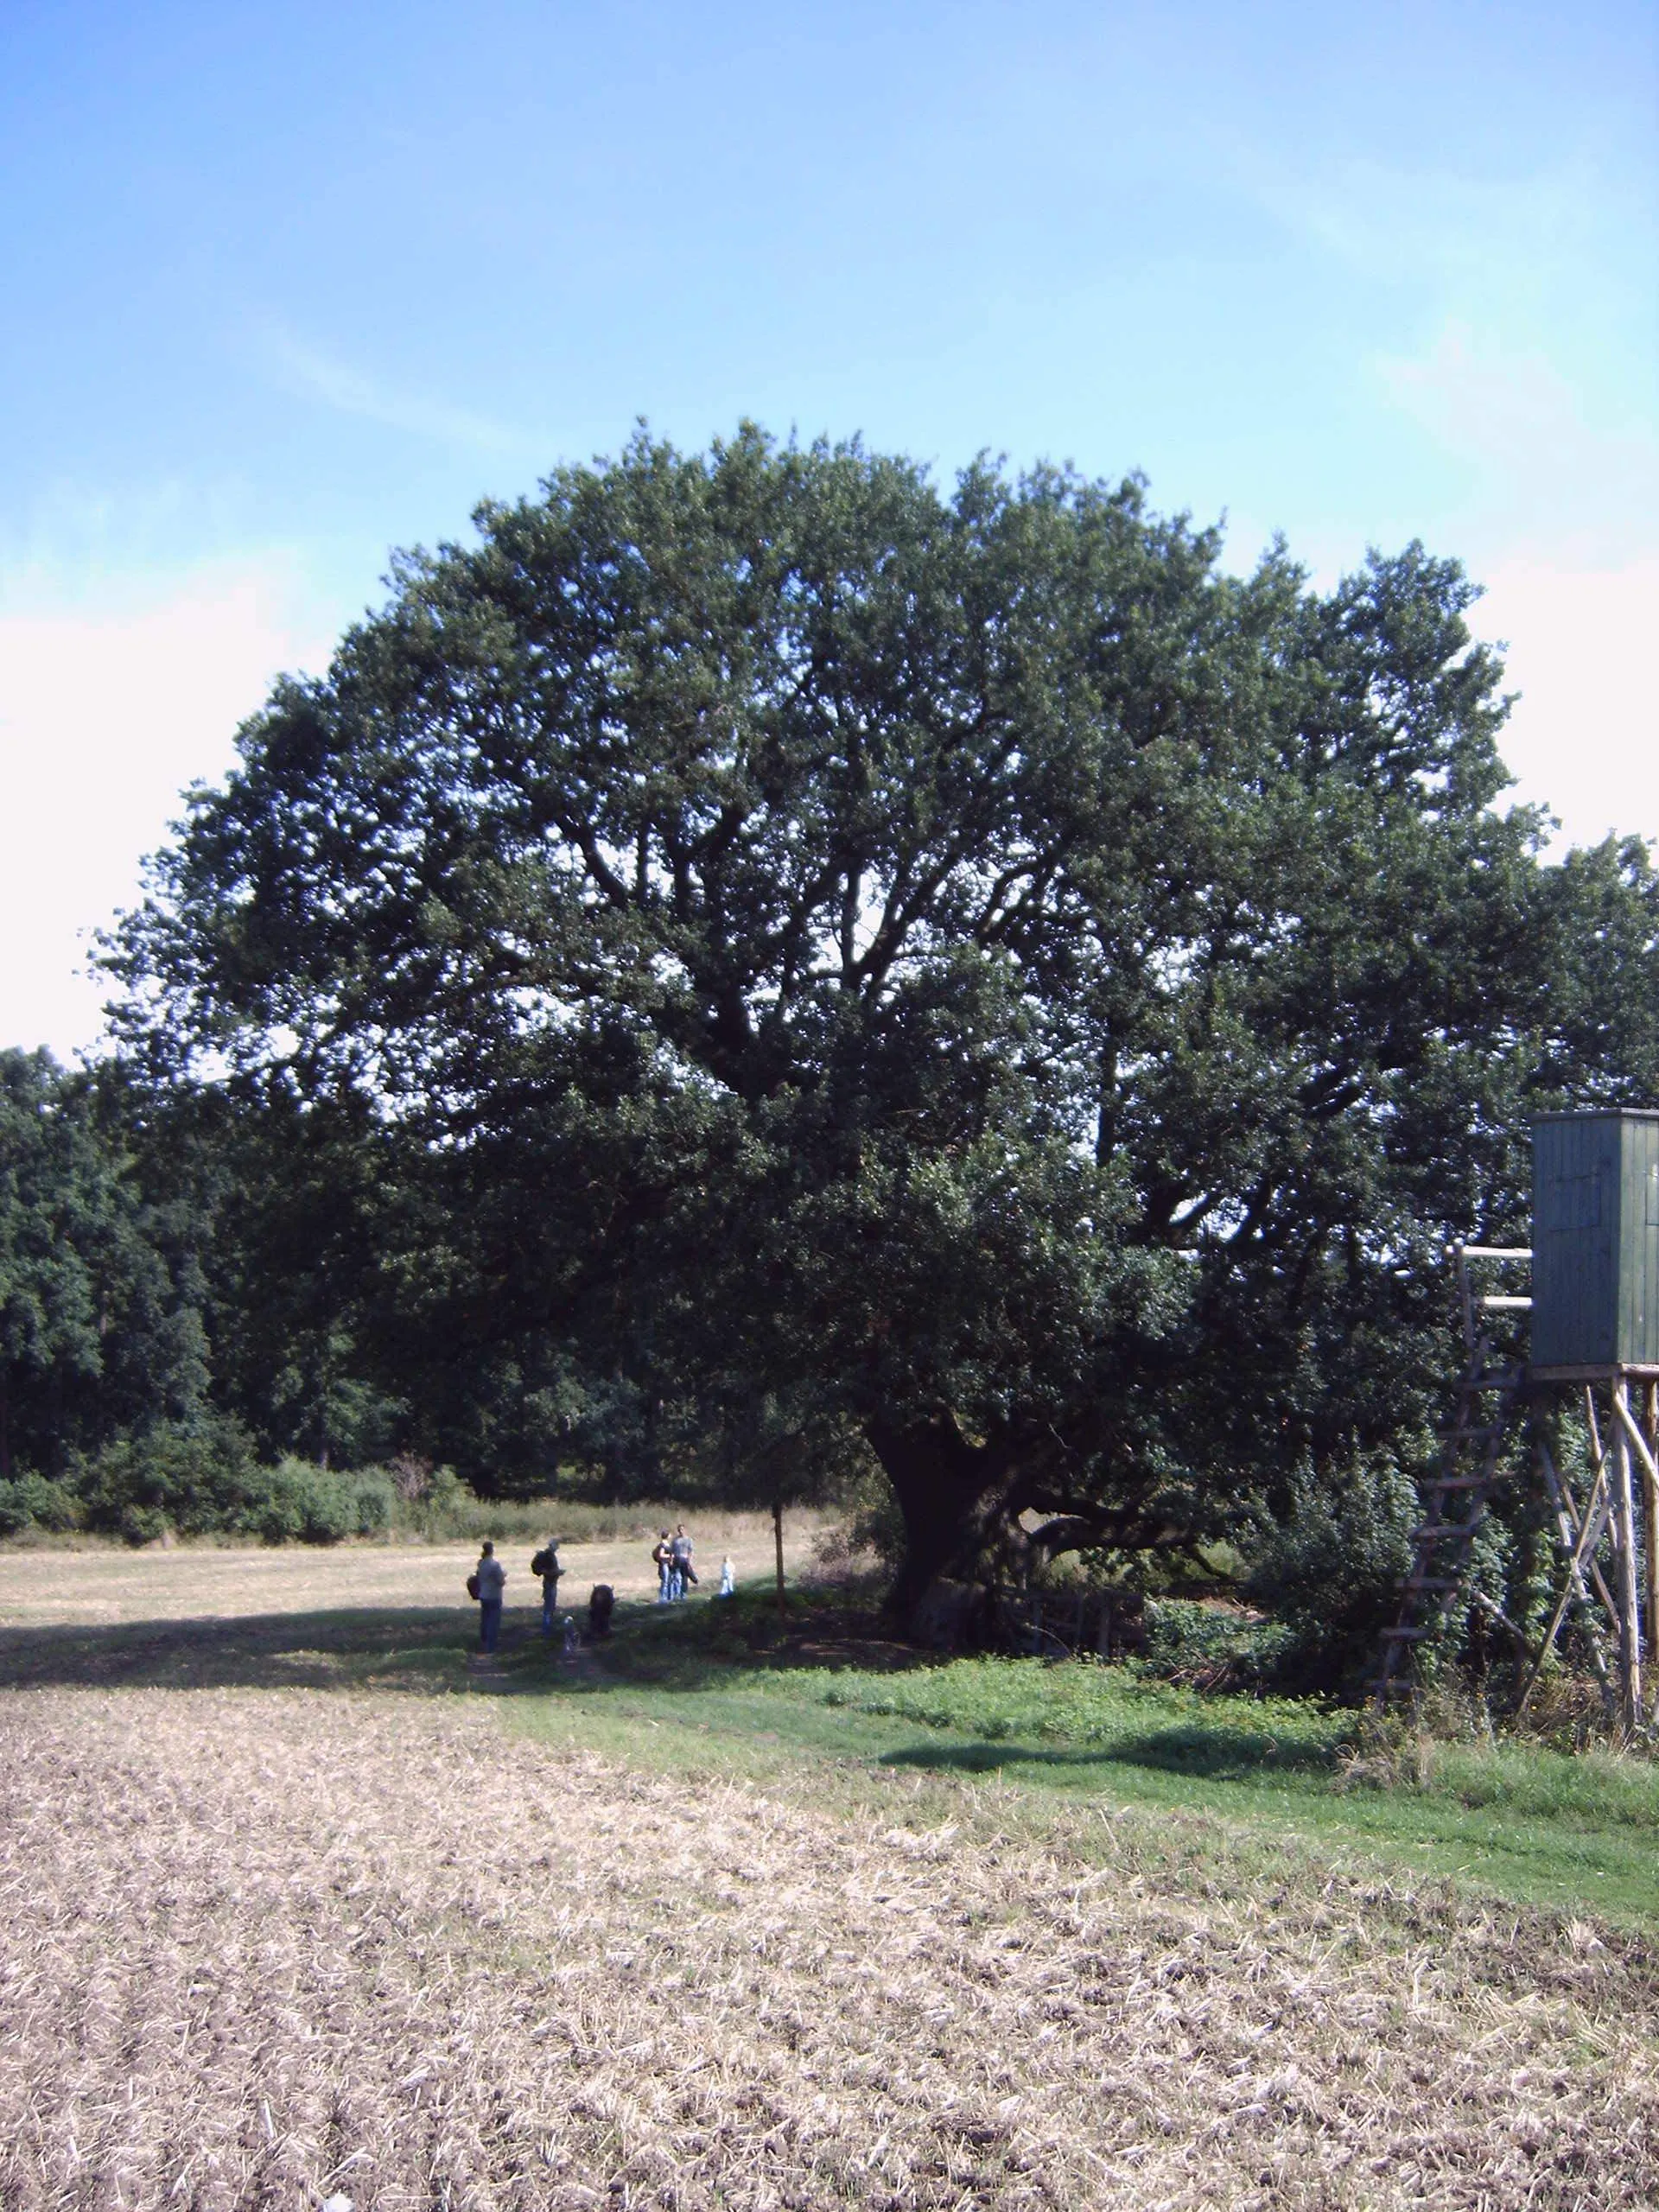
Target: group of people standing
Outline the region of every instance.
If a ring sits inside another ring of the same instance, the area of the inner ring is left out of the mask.
[[[699,1580],[692,1565],[693,1543],[682,1524],[677,1524],[672,1536],[666,1529],[661,1530],[651,1558],[658,1573],[658,1604],[671,1603],[686,1597],[689,1586],[697,1586]],[[719,1596],[723,1599],[735,1596],[734,1566],[728,1554],[722,1559]]]
[[[480,1606],[480,1648],[486,1654],[498,1649],[506,1572],[496,1556],[493,1542],[485,1540],[477,1566],[467,1581],[467,1593]],[[658,1573],[658,1603],[665,1604],[684,1598],[699,1580],[693,1565],[693,1541],[681,1523],[672,1531],[663,1529],[650,1556]],[[542,1583],[541,1634],[550,1639],[555,1633],[562,1569],[556,1539],[550,1539],[531,1560],[531,1573]],[[589,1602],[589,1633],[601,1636],[608,1632],[614,1595],[608,1585],[596,1586]],[[734,1567],[728,1554],[722,1560],[719,1595],[725,1599],[735,1595]],[[569,1649],[575,1638],[575,1623],[568,1616],[563,1626],[566,1649]]]
[[[686,1597],[689,1586],[696,1586],[699,1580],[692,1564],[693,1544],[682,1524],[677,1524],[671,1538],[666,1528],[661,1530],[651,1558],[658,1573],[658,1604],[670,1603]]]

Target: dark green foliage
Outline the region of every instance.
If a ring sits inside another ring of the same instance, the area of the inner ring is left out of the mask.
[[[108,1446],[71,1478],[86,1527],[145,1544],[172,1532],[185,1536],[236,1535],[267,1541],[334,1542],[351,1536],[384,1533],[392,1518],[393,1494],[389,1478],[377,1472],[340,1473],[288,1458],[274,1466],[258,1464],[247,1435],[233,1422],[219,1417],[184,1426],[164,1423]]]
[[[1208,1690],[1262,1690],[1277,1688],[1297,1671],[1298,1640],[1295,1630],[1281,1621],[1262,1621],[1188,1599],[1166,1597],[1147,1600],[1145,1611],[1146,1641],[1144,1650],[1134,1662],[1135,1671],[1142,1677],[1192,1685]]]
[[[249,1438],[232,1421],[211,1419],[187,1424],[159,1423],[110,1444],[74,1469],[72,1478],[88,1525],[98,1531],[121,1534],[133,1542],[154,1541],[169,1530],[191,1536],[245,1525],[257,1507],[261,1474]]]
[[[1417,1486],[1395,1455],[1373,1451],[1339,1468],[1303,1469],[1293,1480],[1288,1513],[1276,1521],[1263,1516],[1250,1547],[1252,1565],[1245,1589],[1254,1602],[1269,1611],[1288,1630],[1292,1643],[1279,1659],[1281,1677],[1291,1683],[1353,1681],[1375,1670],[1380,1633],[1398,1611],[1401,1583],[1413,1560],[1410,1530],[1423,1516]]]
[[[190,1224],[215,1407],[243,1424],[264,1459],[295,1453],[327,1464],[362,1464],[390,1449],[400,1407],[377,1382],[366,1344],[383,1274],[378,1246],[382,1208],[396,1208],[398,1164],[376,1139],[372,1116],[316,1108],[304,1111],[283,1085],[203,1085],[143,1080],[129,1062],[99,1071],[105,1118],[121,1129],[138,1180],[152,1204]]]
[[[377,1471],[334,1472],[308,1462],[289,1459],[262,1474],[258,1501],[251,1517],[251,1531],[266,1542],[330,1543],[353,1537],[386,1534],[393,1516],[393,1493],[390,1482]]]
[[[68,1455],[157,1420],[188,1419],[200,1402],[207,1378],[199,1270],[188,1220],[144,1192],[124,1132],[105,1112],[103,1096],[89,1078],[65,1074],[43,1053],[0,1052],[0,1480],[16,1462],[60,1472]]]
[[[79,1503],[68,1486],[27,1471],[11,1480],[0,1480],[0,1537],[19,1535],[32,1529],[59,1534],[78,1527],[80,1518]]]
[[[1542,868],[1529,815],[1498,816],[1499,665],[1468,637],[1463,574],[1414,545],[1319,594],[1279,548],[1243,582],[1218,570],[1217,536],[1151,512],[1141,486],[972,468],[946,496],[912,464],[847,448],[780,449],[749,429],[702,457],[639,439],[614,465],[556,473],[540,500],[480,511],[478,544],[402,560],[389,606],[346,638],[326,680],[278,687],[224,790],[202,794],[117,952],[133,1049],[170,1077],[211,1052],[277,1131],[273,1224],[308,1218],[278,1346],[310,1346],[285,1401],[269,1345],[234,1356],[263,1431],[317,1452],[350,1414],[336,1378],[372,1378],[370,1402],[468,1471],[525,1451],[544,1475],[609,1390],[619,1487],[654,1484],[679,1421],[743,1484],[826,1465],[823,1439],[880,1461],[904,1514],[904,1593],[979,1561],[1016,1515],[1047,1516],[1047,1547],[1187,1545],[1329,1484],[1427,1427],[1453,1357],[1432,1257],[1451,1233],[1512,1237],[1525,1216],[1525,1121],[1533,1104],[1626,1092],[1659,1070],[1652,991],[1659,893],[1635,845]]]

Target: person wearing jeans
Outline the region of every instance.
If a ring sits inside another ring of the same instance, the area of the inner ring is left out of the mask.
[[[498,1647],[504,1596],[505,1570],[495,1557],[493,1541],[485,1540],[476,1573],[480,1612],[480,1645],[484,1653],[493,1654]]]
[[[670,1598],[675,1599],[682,1599],[686,1595],[688,1586],[697,1580],[692,1567],[692,1540],[687,1535],[683,1525],[678,1523],[670,1546],[671,1564]]]
[[[543,1637],[550,1638],[553,1633],[558,1600],[558,1587],[562,1572],[556,1539],[550,1538],[544,1549],[535,1555],[531,1562],[531,1573],[540,1577],[543,1594],[541,1631]]]

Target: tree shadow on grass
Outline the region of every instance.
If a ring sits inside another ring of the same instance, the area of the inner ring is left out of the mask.
[[[1096,1746],[1039,1746],[989,1738],[917,1743],[882,1753],[878,1764],[943,1772],[986,1774],[1012,1768],[1081,1777],[1115,1767],[1133,1766],[1188,1778],[1238,1782],[1268,1777],[1329,1773],[1333,1759],[1328,1748],[1301,1743],[1287,1743],[1265,1734],[1243,1733],[1236,1728],[1184,1722]]]
[[[478,1652],[475,1614],[452,1608],[361,1608],[239,1617],[161,1619],[93,1625],[51,1625],[0,1628],[0,1688],[215,1688],[228,1687],[394,1689],[429,1694],[468,1688],[499,1693],[543,1687],[550,1662],[530,1609],[505,1617],[499,1658],[485,1662]]]
[[[540,1637],[538,1607],[510,1607],[504,1615],[499,1654],[488,1660],[478,1650],[476,1611],[470,1606],[345,1608],[245,1616],[151,1618],[124,1623],[0,1626],[0,1688],[152,1687],[192,1688],[232,1687],[393,1690],[423,1695],[465,1691],[496,1695],[580,1694],[634,1687],[692,1693],[729,1684],[735,1658],[753,1667],[755,1656],[690,1615],[662,1615],[649,1605],[625,1603],[618,1607],[613,1637],[567,1657],[560,1639]]]

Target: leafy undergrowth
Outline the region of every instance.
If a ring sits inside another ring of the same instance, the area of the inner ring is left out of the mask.
[[[1293,1633],[1284,1624],[1179,1598],[1149,1599],[1146,1608],[1147,1645],[1143,1664],[1146,1671],[1162,1679],[1205,1688],[1263,1688],[1274,1681],[1295,1645]]]

